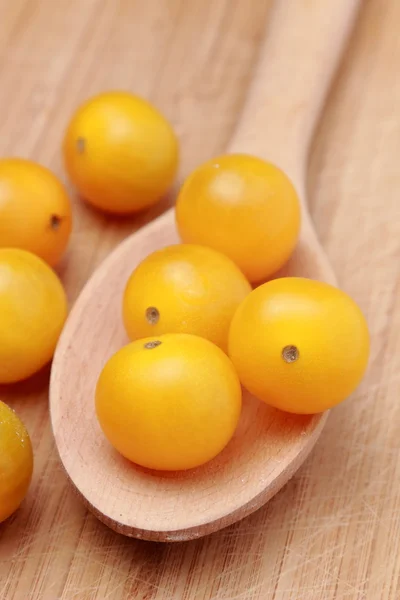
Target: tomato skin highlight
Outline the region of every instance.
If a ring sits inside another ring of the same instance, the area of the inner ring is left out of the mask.
[[[208,246],[223,253],[234,261],[251,282],[259,282],[273,275],[287,262],[296,245],[300,229],[300,204],[296,191],[288,178],[279,168],[254,156],[237,154],[232,154],[215,158],[198,167],[186,180],[178,196],[176,204],[176,221],[178,230],[183,242]]]
[[[251,393],[268,404],[288,412],[310,414],[321,412],[340,403],[353,392],[361,380],[367,367],[370,345],[368,327],[360,308],[346,293],[328,284],[303,278],[288,277],[270,281],[256,289],[242,302],[232,321],[229,336],[229,354],[243,384]]]
[[[226,445],[234,434],[241,412],[241,386],[231,361],[217,346],[200,337],[186,334],[167,334],[154,338],[148,338],[135,341],[122,348],[107,362],[98,380],[95,399],[97,416],[102,429],[109,442],[126,458],[144,467],[159,470],[184,470],[200,466],[215,457]]]

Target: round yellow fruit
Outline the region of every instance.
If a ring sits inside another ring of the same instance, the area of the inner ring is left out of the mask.
[[[0,160],[0,247],[15,247],[27,250],[39,256],[49,264],[53,266],[59,261],[67,246],[72,228],[72,218],[70,201],[64,187],[51,171],[40,165],[28,160],[14,158]]]
[[[200,166],[187,178],[177,199],[176,208],[176,220],[179,233],[184,242],[208,246],[223,253],[234,261],[251,282],[258,282],[272,275],[284,265],[292,253],[297,242],[300,226],[300,206],[298,197],[292,184],[286,175],[277,167],[254,156],[232,154],[213,159]]]
[[[123,313],[125,326],[129,336],[132,340],[153,335],[161,335],[165,333],[188,333],[204,337],[226,350],[230,322],[238,306],[251,290],[251,286],[237,266],[229,258],[209,248],[194,245],[182,244],[170,246],[149,255],[133,272],[126,286],[123,302]]]
[[[83,198],[98,208],[108,212],[120,214],[135,212],[150,206],[159,200],[168,190],[174,180],[178,163],[178,144],[176,136],[170,124],[158,110],[145,100],[126,92],[107,92],[94,97],[79,107],[68,126],[65,136],[63,149],[66,168],[70,178]]]
[[[144,467],[160,470],[184,470],[199,466],[214,458],[227,444],[232,437],[239,419],[241,408],[241,386],[231,361],[219,348],[207,340],[196,336],[184,334],[167,334],[162,336],[142,339],[131,343],[120,350],[107,362],[99,378],[96,391],[96,410],[99,422],[108,440],[123,456]]]
[[[32,475],[33,467],[33,454],[30,439],[27,431],[25,427],[14,411],[5,404],[0,401],[0,523],[13,514],[21,504],[28,490]]]
[[[288,277],[270,281],[256,289],[241,304],[232,321],[229,337],[229,354],[236,368],[242,383],[251,393],[268,404],[288,412],[309,414],[321,412],[338,404],[351,394],[359,383],[366,369],[369,355],[369,333],[365,319],[359,307],[346,293],[328,284],[303,278]]]
[[[0,249],[0,384],[8,384],[27,378],[42,368],[52,357],[67,314],[67,300],[62,284],[52,269],[43,261],[32,253],[18,249]]]

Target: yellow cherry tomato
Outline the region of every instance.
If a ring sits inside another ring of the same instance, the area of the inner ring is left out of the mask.
[[[67,246],[71,231],[72,223],[71,205],[67,193],[60,181],[47,168],[28,160],[14,158],[0,160],[0,247],[17,247],[33,252],[51,265],[55,265],[59,261]]]
[[[326,283],[300,278],[281,278],[269,282],[254,290],[242,303],[232,321],[229,337],[229,354],[236,368],[243,385],[258,398],[275,407],[289,412],[309,414],[321,412],[341,402],[356,388],[366,369],[369,353],[369,335],[365,318],[357,305],[346,293]]]
[[[231,260],[220,253],[208,248],[195,245],[182,244],[167,247],[148,256],[133,272],[126,287],[123,302],[123,313],[126,330],[132,340],[153,335],[160,335],[166,333],[188,333],[205,337],[226,351],[230,322],[238,306],[251,291],[251,287],[243,274]]]
[[[108,440],[123,456],[144,467],[160,470],[183,470],[199,466],[215,457],[227,444],[235,431],[241,411],[241,386],[231,361],[219,348],[203,338],[186,334],[167,334],[162,336],[142,339],[131,343],[120,350],[107,362],[99,378],[96,391],[96,409],[99,422]]]
[[[227,255],[237,264],[250,281],[257,282],[270,276],[285,264],[295,247],[299,233],[300,221],[300,206],[296,192],[287,176],[277,167],[258,158],[247,155],[226,155],[206,162],[191,174],[184,184],[176,202],[176,217],[179,233],[184,242],[195,243],[211,247]]]
[[[64,156],[66,168],[70,178],[84,199],[101,209],[113,213],[128,213],[138,211],[155,203],[166,193],[173,181],[177,169],[178,157],[178,143],[172,127],[159,111],[145,100],[125,92],[110,92],[98,95],[85,103],[77,110],[68,126],[64,141]]]
[[[25,427],[14,411],[5,404],[0,401],[0,523],[13,514],[21,504],[28,490],[32,475],[33,467],[33,456],[31,442],[27,431]]]
[[[0,384],[12,383],[26,378],[35,373],[50,361],[67,315],[67,303],[65,293],[60,281],[52,269],[38,257],[26,251],[18,249],[0,249]]]

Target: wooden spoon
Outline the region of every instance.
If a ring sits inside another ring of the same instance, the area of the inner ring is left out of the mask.
[[[243,413],[237,433],[226,449],[215,459],[201,468],[179,473],[161,473],[145,470],[127,461],[113,449],[102,434],[95,415],[94,392],[98,376],[106,360],[127,341],[121,318],[121,303],[124,286],[133,268],[148,254],[159,248],[178,242],[173,211],[170,211],[126,240],[106,259],[85,287],[72,311],[57,348],[52,368],[50,402],[52,426],[60,458],[69,477],[91,511],[111,528],[126,535],[156,541],[181,541],[203,536],[235,522],[256,510],[274,495],[303,463],[322,431],[327,415],[299,416],[286,414],[268,407],[249,395],[245,396]],[[333,282],[334,276],[315,235],[305,203],[305,181],[308,150],[312,134],[340,55],[355,19],[359,0],[280,0],[272,11],[253,85],[229,150],[253,153],[275,162],[290,175],[298,190],[303,204],[303,223],[298,249],[284,272]]]

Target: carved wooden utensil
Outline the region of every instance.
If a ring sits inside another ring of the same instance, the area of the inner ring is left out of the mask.
[[[121,304],[125,283],[132,270],[146,255],[166,245],[178,242],[172,210],[123,242],[103,263],[85,287],[72,311],[57,348],[52,368],[50,402],[52,424],[57,447],[66,472],[87,505],[99,519],[115,530],[129,536],[158,541],[180,541],[199,537],[222,528],[250,514],[273,496],[303,463],[322,431],[327,415],[299,416],[286,414],[270,408],[248,395],[244,398],[244,409],[238,430],[233,440],[217,458],[201,468],[179,473],[159,473],[145,470],[131,463],[114,451],[101,432],[95,416],[94,393],[97,378],[106,360],[127,341],[122,325]],[[333,282],[334,276],[315,234],[305,203],[305,179],[310,140],[340,56],[352,27],[360,0],[278,0],[269,20],[253,84],[229,151],[253,153],[272,161],[289,173],[302,199],[303,220],[299,246],[284,272]]]

